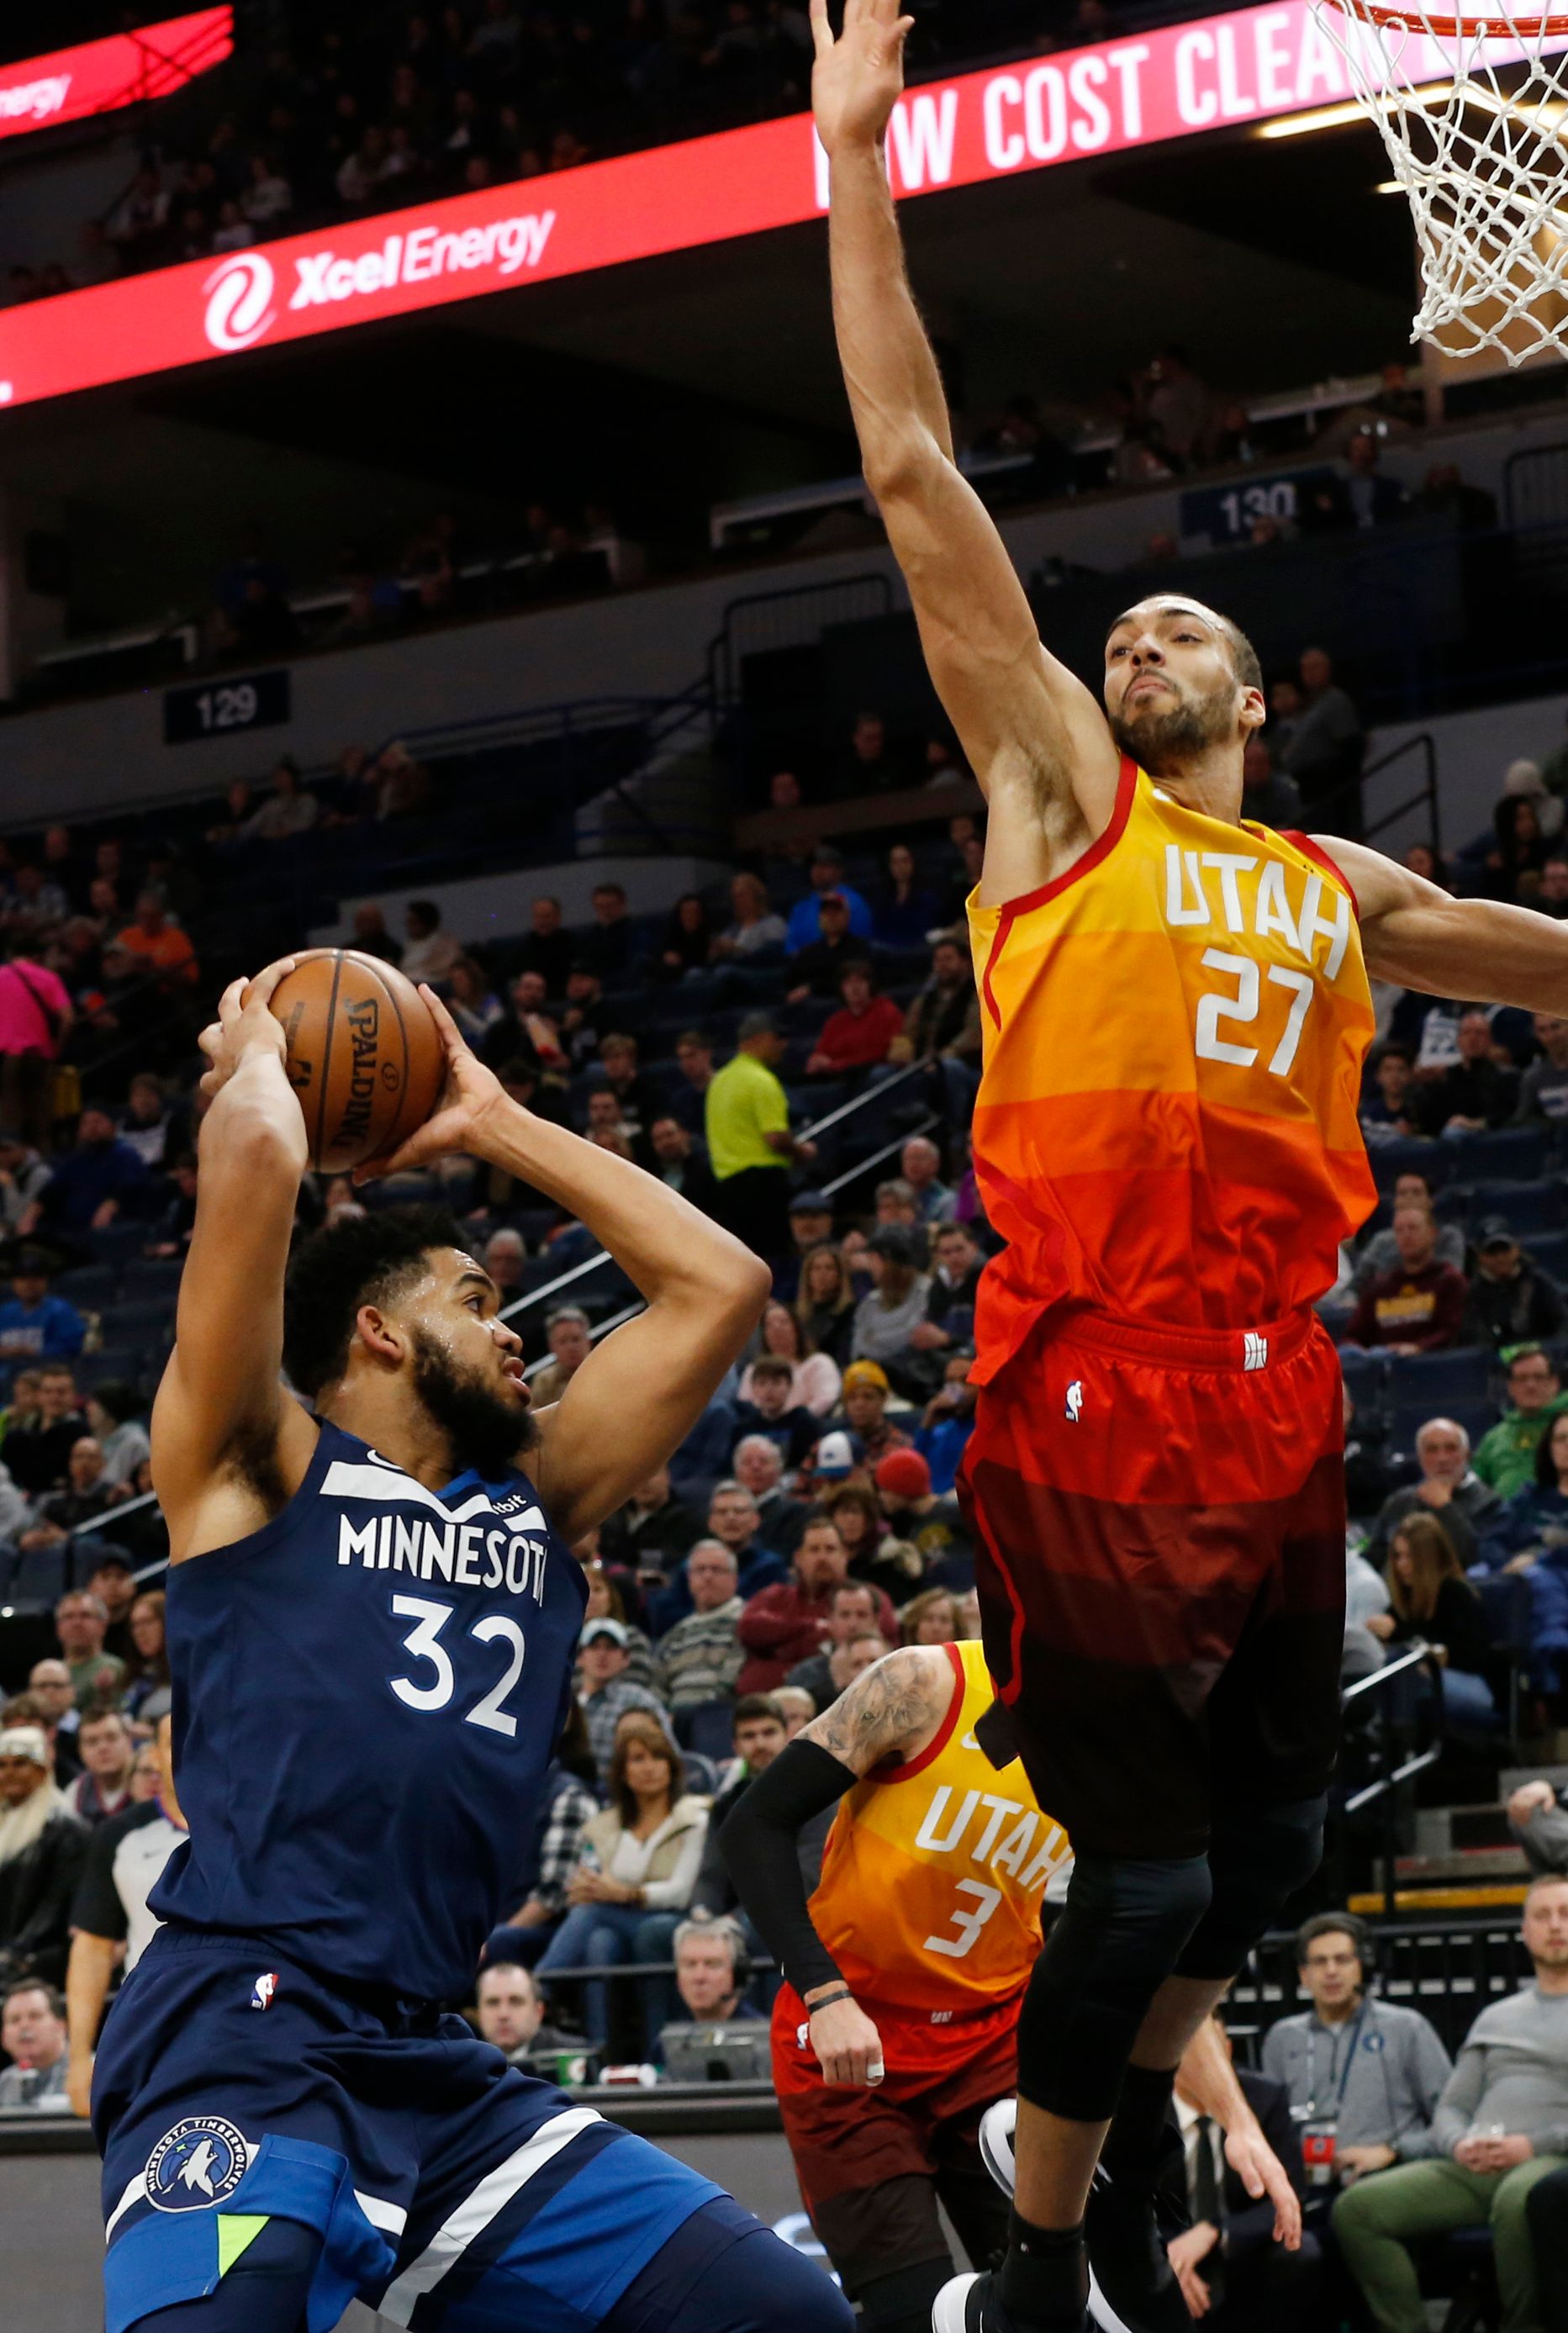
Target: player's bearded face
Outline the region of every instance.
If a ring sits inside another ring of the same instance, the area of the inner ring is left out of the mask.
[[[1188,763],[1232,734],[1236,722],[1236,685],[1225,678],[1205,693],[1196,690],[1166,667],[1159,676],[1168,686],[1137,697],[1109,715],[1112,733],[1121,750],[1151,777],[1176,777]]]
[[[537,1431],[532,1416],[513,1395],[499,1390],[491,1377],[461,1368],[443,1344],[421,1325],[412,1324],[409,1330],[414,1358],[413,1374],[415,1391],[436,1423],[449,1435],[457,1469],[473,1468],[488,1480],[500,1475],[534,1445]]]

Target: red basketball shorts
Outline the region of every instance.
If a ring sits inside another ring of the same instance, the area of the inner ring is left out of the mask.
[[[1311,1798],[1324,1790],[1337,1753],[1345,1572],[1342,1389],[1337,1353],[1313,1313],[1244,1332],[1183,1332],[1082,1311],[1044,1320],[981,1395],[958,1487],[976,1541],[986,1655],[1035,1793],[1082,1853],[1181,1858],[1206,1851],[1216,1810],[1245,1812]]]

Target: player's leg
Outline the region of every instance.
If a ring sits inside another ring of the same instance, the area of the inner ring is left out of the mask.
[[[316,2230],[274,2217],[265,2222],[226,2268],[215,2292],[166,2309],[157,2308],[132,2319],[131,2333],[304,2333],[311,2291],[322,2257],[323,2240]]]
[[[932,2078],[904,2075],[892,2064],[878,2089],[863,2090],[827,2085],[802,2031],[799,2001],[784,1987],[775,2006],[773,2028],[774,2080],[784,2133],[811,2223],[869,2333],[928,2333],[934,2300],[953,2275],[953,2262],[938,2210],[936,2156],[925,2093],[935,2086]],[[890,2042],[890,2024],[882,2021],[884,2043]]]
[[[793,2249],[726,2195],[706,2203],[672,2235],[599,2325],[599,2333],[851,2333],[856,2320],[848,2302],[816,2262]],[[929,2303],[918,2333],[928,2333]],[[868,2331],[877,2319],[861,2318]]]

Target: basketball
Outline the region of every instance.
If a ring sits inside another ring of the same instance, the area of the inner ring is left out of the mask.
[[[285,1029],[287,1073],[303,1110],[313,1167],[326,1173],[343,1173],[402,1142],[430,1116],[445,1081],[445,1052],[434,1019],[414,985],[390,965],[349,949],[305,949],[272,994],[269,1007]]]

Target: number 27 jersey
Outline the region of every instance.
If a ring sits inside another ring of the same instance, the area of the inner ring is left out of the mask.
[[[581,1566],[550,1528],[532,1483],[518,1471],[495,1483],[467,1472],[436,1493],[352,1435],[324,1423],[306,1476],[290,1503],[259,1532],[170,1569],[167,1619],[174,1692],[176,1783],[190,1831],[149,1900],[160,1918],[255,1938],[320,1972],[423,2002],[449,1997],[467,1985],[534,1815],[566,1704],[586,1593]]]
[[[1360,1077],[1374,1024],[1352,890],[1338,868],[1304,837],[1217,821],[1178,803],[1130,762],[1123,763],[1111,825],[1063,877],[999,908],[970,902],[969,918],[982,1009],[984,1073],[973,1125],[974,1158],[989,1220],[1009,1247],[985,1274],[976,1320],[979,1381],[994,1377],[1043,1311],[1065,1300],[1191,1330],[1257,1328],[1312,1304],[1334,1281],[1338,1244],[1365,1218],[1376,1198],[1359,1123]]]

